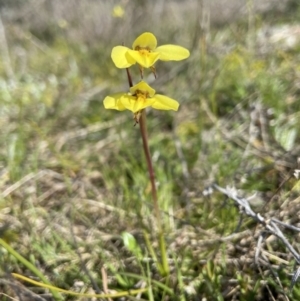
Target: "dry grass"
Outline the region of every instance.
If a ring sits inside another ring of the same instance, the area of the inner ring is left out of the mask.
[[[264,17],[255,13],[269,11],[258,1],[226,1],[227,6],[216,9],[217,1],[189,1],[119,1],[36,1],[4,3],[1,12],[3,27],[0,31],[1,49],[0,78],[1,124],[0,175],[0,236],[32,263],[56,286],[75,291],[87,292],[121,290],[144,286],[152,281],[153,295],[145,294],[128,300],[260,300],[291,300],[300,295],[297,285],[292,293],[288,291],[295,260],[284,244],[267,232],[261,248],[260,267],[254,262],[257,240],[264,227],[240,212],[240,208],[218,191],[209,191],[214,181],[223,187],[229,185],[236,188],[240,196],[248,197],[257,192],[250,202],[255,211],[268,219],[275,218],[299,228],[299,181],[293,175],[298,166],[300,117],[299,92],[299,36],[296,21],[300,8],[283,13],[293,1],[269,1],[275,10]],[[172,64],[157,64],[159,79],[147,78],[158,91],[180,100],[181,108],[177,114],[148,111],[150,142],[157,179],[171,274],[167,279],[159,273],[149,242],[158,258],[160,257],[150,196],[150,191],[139,134],[132,121],[130,113],[103,111],[102,100],[108,93],[127,89],[125,73],[116,71],[110,60],[111,47],[124,41],[129,46],[135,36],[144,30],[152,30],[159,38],[159,43],[176,43],[189,47],[192,55],[187,62]],[[0,300],[54,300],[47,290],[20,283],[7,275],[12,272],[32,277],[32,272],[1,246],[0,253],[1,280],[0,285]],[[127,248],[122,237],[122,231],[132,233],[143,258]],[[288,229],[284,234],[296,249],[300,235]],[[113,5],[122,5],[126,12],[124,18],[112,18]],[[84,297],[64,296],[65,300],[92,300]],[[279,21],[288,25],[282,32]],[[295,42],[288,43],[291,35]]]

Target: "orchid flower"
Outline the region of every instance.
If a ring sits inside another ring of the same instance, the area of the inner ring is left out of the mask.
[[[179,103],[175,100],[166,96],[158,94],[155,94],[155,90],[149,86],[146,82],[142,81],[130,88],[130,93],[118,93],[111,95],[107,96],[104,100],[104,105],[105,109],[113,109],[121,111],[128,109],[134,113],[134,119],[138,122],[139,117],[142,110],[147,107],[151,107],[155,109],[162,110],[171,110],[178,111]]]
[[[157,47],[157,39],[153,34],[149,32],[145,32],[138,37],[134,42],[131,49],[127,47],[123,46],[117,46],[113,48],[111,55],[113,61],[117,68],[127,68],[136,63],[137,63],[143,68],[149,68],[153,67],[157,60],[168,61],[179,61],[188,58],[190,54],[186,48],[176,45],[165,45]]]

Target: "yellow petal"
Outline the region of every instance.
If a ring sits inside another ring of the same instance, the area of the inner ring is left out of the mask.
[[[158,94],[157,94],[151,99],[153,99],[155,100],[152,106],[154,109],[163,110],[172,110],[177,111],[179,107],[179,103],[175,100],[166,96]]]
[[[171,61],[169,60],[179,61],[187,58],[191,55],[190,54],[189,50],[183,47],[176,45],[164,45],[156,48],[155,51],[160,53],[160,55],[159,59],[163,61]]]
[[[127,54],[130,56],[132,60],[136,61],[139,65],[143,67],[148,68],[154,65],[155,63],[159,58],[160,54],[156,52],[151,52],[141,50],[143,51],[128,50]]]
[[[141,97],[137,99],[136,97],[131,96],[129,97],[123,97],[121,100],[123,106],[127,109],[135,113],[143,109],[152,105],[154,101],[154,99],[153,98],[145,99]]]
[[[113,48],[111,55],[111,57],[113,61],[117,68],[127,68],[134,64],[135,64],[135,60],[134,60],[129,56],[127,55],[127,51],[130,50],[130,49],[124,46],[117,46]]]
[[[137,90],[144,91],[144,92],[148,92],[148,94],[150,98],[154,96],[155,92],[155,90],[146,83],[147,82],[142,81],[130,88],[130,92],[133,96],[135,94]]]
[[[155,36],[151,33],[150,32],[146,32],[142,34],[134,41],[132,47],[135,51],[136,47],[143,48],[147,48],[151,50],[153,50],[155,49],[157,45],[157,41]]]
[[[121,99],[128,97],[128,95],[123,93],[117,93],[106,97],[104,100],[104,105],[105,109],[113,109],[121,111],[126,109],[123,105]]]

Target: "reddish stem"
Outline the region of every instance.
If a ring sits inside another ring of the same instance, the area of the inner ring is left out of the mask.
[[[132,78],[130,73],[129,68],[126,68],[127,76],[130,89],[133,85]]]
[[[159,230],[161,230],[161,226],[160,213],[158,203],[157,193],[155,179],[155,173],[153,168],[151,156],[149,147],[148,143],[148,139],[146,123],[146,117],[145,110],[143,110],[139,121],[140,129],[142,137],[143,143],[144,152],[146,157],[147,165],[151,184],[151,188],[153,203],[155,213],[157,220]]]
[[[143,143],[144,152],[146,157],[147,165],[151,184],[151,188],[153,203],[155,213],[158,225],[158,228],[160,232],[161,230],[161,224],[160,213],[158,203],[157,193],[155,181],[155,175],[153,167],[152,162],[150,151],[148,143],[148,139],[146,123],[146,117],[145,110],[141,110],[141,115],[139,121],[140,129],[142,137]],[[129,86],[131,87],[133,86],[132,79],[130,72],[128,68],[126,68],[127,75]]]

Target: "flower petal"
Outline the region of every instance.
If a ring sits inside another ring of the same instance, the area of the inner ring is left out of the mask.
[[[135,113],[147,107],[152,106],[152,105],[155,100],[152,98],[150,98],[146,99],[141,97],[137,99],[136,97],[131,96],[129,97],[123,97],[121,101],[123,106],[127,109]]]
[[[105,98],[103,103],[104,103],[105,110],[106,109],[115,109],[121,111],[125,110],[126,108],[122,103],[121,99],[129,97],[129,95],[124,93],[115,93],[117,94],[110,95]]]
[[[154,109],[163,110],[172,110],[177,111],[179,107],[179,103],[175,100],[166,96],[158,94],[157,94],[151,99],[153,99],[155,100],[152,106]]]
[[[135,64],[135,60],[134,60],[129,56],[127,55],[127,51],[130,50],[130,49],[124,46],[117,46],[113,48],[111,55],[111,57],[113,61],[117,68],[127,68],[134,64]]]
[[[143,67],[148,68],[154,65],[157,60],[159,59],[160,55],[159,53],[155,52],[139,51],[132,50],[128,50],[127,55],[131,57],[132,60],[136,61],[139,65]]]
[[[189,50],[183,47],[176,45],[164,45],[156,48],[155,51],[160,53],[160,55],[159,59],[163,61],[171,61],[169,60],[179,61],[187,58],[191,55],[190,54]]]
[[[142,81],[130,88],[130,92],[133,96],[135,94],[137,90],[143,91],[144,92],[148,92],[148,94],[150,98],[154,96],[155,92],[155,90],[146,83],[147,82]]]
[[[150,32],[146,32],[137,37],[132,46],[132,47],[135,51],[136,47],[144,48],[148,48],[149,50],[153,50],[155,49],[157,45],[157,41],[155,36],[151,33]]]

